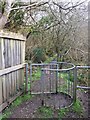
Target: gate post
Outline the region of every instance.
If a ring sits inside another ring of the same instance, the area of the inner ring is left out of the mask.
[[[76,96],[77,84],[77,67],[75,65],[74,72],[74,80],[73,93],[73,99],[75,103],[76,101]]]
[[[25,78],[26,76],[25,81],[25,93],[29,92],[28,91],[28,64],[26,62],[25,67]]]
[[[42,96],[41,100],[42,98],[42,103],[41,103],[43,107],[44,105],[44,71],[42,67],[41,72],[41,98]]]

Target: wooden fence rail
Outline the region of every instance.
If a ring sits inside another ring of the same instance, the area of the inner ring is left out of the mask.
[[[18,96],[24,92],[24,69],[26,65],[25,62],[25,44],[26,38],[24,36],[17,34],[9,32],[9,33],[0,32],[0,112],[10,103]]]

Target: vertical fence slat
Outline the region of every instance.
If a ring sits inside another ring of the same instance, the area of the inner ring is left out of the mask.
[[[1,69],[4,69],[5,68],[5,64],[4,53],[4,39],[2,37],[1,42],[1,65],[2,65]],[[6,102],[6,88],[5,75],[1,77],[2,79],[2,87],[3,93],[2,97],[4,98],[2,98],[4,102],[5,100]]]
[[[11,66],[13,66],[13,60],[14,56],[13,58],[14,54],[14,42],[15,41],[11,40]],[[14,91],[14,72],[12,72],[11,75],[11,84],[12,82],[11,87],[11,97],[13,95]]]
[[[10,64],[9,59],[10,61],[9,56],[9,40],[7,39],[5,39],[6,46],[5,47],[6,50],[4,51],[8,54],[4,55],[6,56],[5,62],[6,66],[4,67],[8,68],[9,66],[9,62]],[[10,85],[9,75],[8,73],[6,76],[5,74],[6,87],[7,101],[9,98]]]
[[[16,41],[14,41],[14,67],[16,64]],[[16,70],[14,73],[14,95],[16,91]]]
[[[15,52],[16,60],[15,65],[18,65],[18,60],[17,47],[17,39],[15,42],[15,50],[16,54]],[[16,83],[15,92],[17,92],[17,86],[18,76],[18,72],[17,70],[15,76],[16,74],[16,82],[15,80]]]
[[[0,77],[0,105],[1,105],[3,101],[2,100],[2,77]],[[2,54],[0,54],[0,69],[2,69],[2,60],[1,62],[2,58]],[[2,51],[1,46],[2,43],[0,39],[0,51]]]
[[[11,67],[11,58],[10,47],[11,47],[10,44],[10,40],[8,40],[8,67]],[[9,96],[10,98],[11,90],[11,74],[10,72],[8,76],[9,84]]]
[[[25,59],[25,52],[24,54],[25,50],[25,42],[22,41],[20,44],[21,49],[20,50],[21,57],[20,62],[23,63]],[[21,86],[24,82],[24,80],[23,77],[24,79],[24,75],[23,72],[24,74],[24,69],[21,69]]]
[[[18,43],[18,63],[21,64],[21,44],[20,46],[21,42],[19,40]],[[20,90],[21,83],[21,79],[22,77],[21,72],[21,68],[18,72],[18,76],[19,82],[18,81],[19,88]]]

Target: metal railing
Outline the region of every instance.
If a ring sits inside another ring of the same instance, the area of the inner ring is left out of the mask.
[[[74,64],[65,62],[53,62],[49,64],[31,64],[30,69],[30,90],[31,94],[40,94],[41,96],[42,101],[42,105],[44,105],[45,104],[46,94],[51,94],[49,95],[53,94],[58,95],[56,94],[63,93],[65,95],[70,97],[71,98],[71,102],[68,106],[68,107],[72,105],[76,100],[76,94],[77,88],[88,89],[90,89],[90,87],[84,86],[78,86],[77,81],[78,83],[78,75],[77,73],[79,69],[90,69],[90,66],[75,66]]]
[[[76,76],[76,72],[75,68],[76,69],[75,65],[71,63],[61,62],[54,62],[56,63],[44,64],[31,64],[30,69],[30,90],[31,94],[41,94],[42,102],[44,105],[45,101],[45,100],[47,96],[44,94],[57,94],[62,93],[68,97],[70,97],[72,102],[69,104],[72,105],[76,99],[76,80],[77,80]],[[72,80],[71,78],[72,75]]]

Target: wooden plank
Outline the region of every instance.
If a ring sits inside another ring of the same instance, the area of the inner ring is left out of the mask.
[[[8,58],[9,64],[8,68],[9,67],[11,67],[11,43],[10,45],[11,41],[8,40],[8,56],[9,60]],[[10,72],[8,76],[9,82],[9,98],[11,95],[11,90],[12,92],[11,87],[11,74]]]
[[[6,68],[10,67],[9,66],[10,61],[9,56],[10,58],[9,51],[9,40],[7,39],[5,40],[6,44],[5,49],[6,47],[6,53],[8,53],[4,55],[6,56],[5,63],[7,63],[5,67]],[[5,77],[6,87],[6,91],[7,101],[9,99],[9,95],[10,87],[9,78],[9,74],[6,74]]]
[[[3,93],[2,91],[3,95],[2,94],[3,97],[3,101],[4,103],[7,99],[6,92],[6,85],[5,76],[3,76],[2,81],[2,85]]]
[[[21,61],[21,45],[22,41],[20,42],[18,42],[18,63],[21,64],[22,64]],[[22,85],[21,80],[22,82],[22,69],[20,69],[18,74],[19,80],[19,87],[21,90]]]
[[[12,40],[16,40],[14,39],[22,41],[26,41],[26,37],[22,35],[17,33],[7,32],[8,33],[1,31],[0,32],[0,38],[2,38]]]
[[[13,62],[12,66],[15,66],[15,56],[16,58],[15,53],[15,39],[13,42]],[[14,95],[15,89],[15,71],[14,71],[12,76],[13,80],[12,83],[13,81],[13,94],[11,95]]]
[[[3,101],[2,98],[2,77],[0,77],[0,105],[1,105]],[[2,55],[1,51],[2,53],[1,48],[1,44],[2,44],[0,39],[0,71],[2,68],[2,59],[1,61],[2,57],[1,55]]]
[[[1,105],[0,106],[0,111],[1,113],[4,108],[5,108],[11,103],[18,97],[24,93],[22,92],[20,92],[11,98],[6,102],[5,102]]]
[[[21,63],[24,63],[25,61],[25,42],[21,42]],[[24,83],[24,69],[22,69],[21,71],[22,79],[21,77],[22,85],[23,87]]]
[[[22,42],[19,42],[18,46],[19,44],[19,63],[23,63],[22,60],[22,55],[23,49]],[[24,76],[23,75],[24,71],[23,73],[22,68],[19,72],[19,80],[20,88],[22,88]]]
[[[17,64],[21,64],[19,62],[19,56],[20,58],[19,51],[19,41],[17,41]],[[17,90],[19,91],[20,86],[19,88],[20,85],[19,82],[20,81],[19,76],[19,71],[21,70],[18,70],[17,73]]]
[[[11,72],[13,72],[20,69],[24,68],[26,63],[22,63],[24,64],[14,66],[1,70],[0,71],[0,76],[7,74]]]
[[[8,40],[8,59],[9,63],[8,61],[8,67],[11,67],[11,43],[10,45],[11,41]],[[11,94],[11,73],[9,73],[8,76],[8,81],[9,85],[6,87],[9,87],[9,98]]]
[[[23,94],[22,90],[21,92],[19,92],[14,96],[8,100],[8,102],[9,104],[13,102],[16,98]]]
[[[0,105],[1,105],[3,101],[2,98],[2,78],[0,76]]]
[[[2,59],[1,63],[2,65],[2,69],[6,68],[5,67],[5,48],[4,44],[5,40],[3,39],[1,39],[1,61]],[[2,96],[3,102],[6,101],[6,88],[5,75],[2,77],[2,94],[3,92]]]
[[[0,105],[0,114],[4,108],[8,106],[7,102],[4,102],[4,103]]]
[[[11,48],[11,68],[13,65],[13,58],[14,54],[13,56],[14,52],[14,41],[12,39],[10,44]],[[11,96],[13,96],[14,92],[14,74],[15,73],[11,72]]]
[[[14,66],[17,65],[17,56],[16,51],[17,53],[16,44],[17,44],[15,39],[14,44],[14,57],[15,55],[14,59],[15,61],[14,62]],[[17,76],[17,71],[14,71],[14,96],[16,92],[16,88]]]

